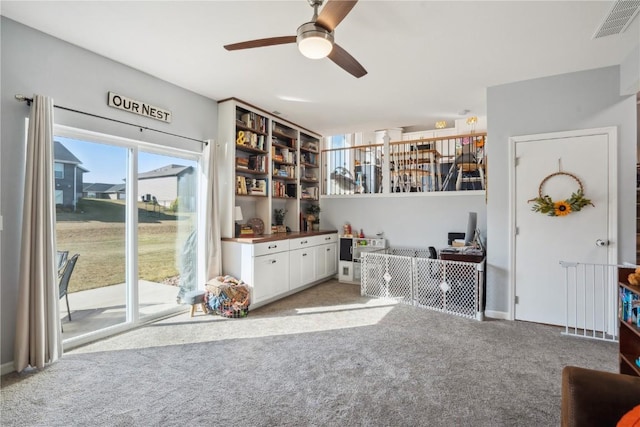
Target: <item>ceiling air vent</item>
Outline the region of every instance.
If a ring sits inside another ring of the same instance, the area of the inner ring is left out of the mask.
[[[635,1],[629,0],[618,0],[613,3],[611,8],[598,28],[592,38],[598,38],[621,33],[628,27],[640,10],[640,0]]]

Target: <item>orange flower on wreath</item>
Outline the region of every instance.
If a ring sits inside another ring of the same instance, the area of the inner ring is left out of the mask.
[[[565,201],[563,200],[564,201],[559,201],[554,203],[554,212],[556,216],[565,216],[572,212],[571,205]]]

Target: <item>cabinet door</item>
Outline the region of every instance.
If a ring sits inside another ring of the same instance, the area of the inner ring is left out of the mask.
[[[328,243],[330,244],[321,245],[316,247],[316,272],[315,276],[316,280],[323,279],[332,275],[335,275],[337,271],[337,243]]]
[[[326,245],[325,251],[326,267],[326,277],[333,276],[337,273],[337,243],[331,243]]]
[[[290,251],[290,278],[289,289],[296,289],[314,281],[314,276],[315,268],[314,264],[315,260],[314,256],[315,248],[303,248]]]
[[[351,262],[353,259],[353,252],[352,254],[353,246],[353,238],[348,238],[340,237],[340,261],[347,261]]]
[[[326,277],[327,264],[326,261],[325,248],[329,245],[321,245],[315,247],[315,258],[316,262],[315,277],[315,281]]]
[[[260,256],[254,258],[254,276],[255,283],[253,283],[253,303],[260,302],[286,292],[289,290],[289,252],[281,252],[279,253],[271,254]]]

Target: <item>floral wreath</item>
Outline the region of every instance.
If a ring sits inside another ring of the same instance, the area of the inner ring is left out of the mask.
[[[573,212],[579,211],[584,207],[588,205],[595,207],[591,200],[584,197],[584,191],[582,183],[575,175],[565,172],[557,172],[549,175],[543,179],[539,186],[538,192],[539,196],[536,198],[528,200],[528,202],[535,202],[531,211],[538,212],[551,216],[565,216]],[[560,175],[565,175],[574,179],[579,184],[579,189],[575,192],[567,199],[554,202],[551,197],[542,193],[542,188],[545,182],[551,178]]]

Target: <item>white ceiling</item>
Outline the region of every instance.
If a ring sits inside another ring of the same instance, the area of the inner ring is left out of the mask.
[[[619,64],[640,41],[640,20],[637,16],[625,33],[598,39],[590,38],[612,5],[612,1],[389,1],[361,0],[335,31],[336,42],[357,59],[369,72],[358,80],[327,59],[313,60],[302,57],[294,44],[228,52],[223,45],[252,39],[295,34],[297,27],[311,18],[312,10],[306,0],[274,1],[237,1],[1,1],[0,8],[2,15],[215,100],[236,97],[270,111],[279,110],[284,118],[325,135],[399,127],[433,128],[434,121],[460,118],[459,112],[466,109],[473,115],[486,115],[486,90],[489,86],[558,74]]]

